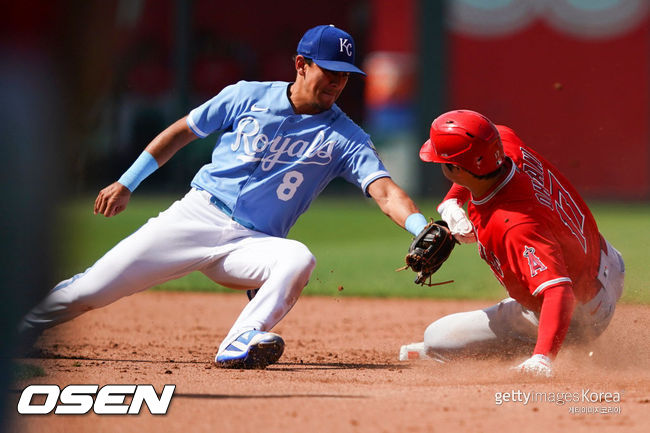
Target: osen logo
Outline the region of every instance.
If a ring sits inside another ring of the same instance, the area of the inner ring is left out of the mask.
[[[69,385],[62,389],[55,385],[30,385],[23,390],[17,408],[19,414],[49,414],[54,410],[54,414],[86,414],[92,409],[95,414],[102,415],[138,415],[144,402],[150,413],[154,415],[163,415],[167,413],[176,385],[165,385],[162,392],[158,395],[153,385],[106,385],[100,388],[99,385]],[[128,396],[132,396],[130,403],[124,403]]]

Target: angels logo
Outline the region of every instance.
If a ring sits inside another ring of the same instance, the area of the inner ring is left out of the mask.
[[[528,264],[530,269],[531,277],[535,277],[538,273],[546,270],[548,268],[544,264],[540,259],[540,258],[535,255],[535,248],[526,246],[525,247],[523,255],[528,261]]]

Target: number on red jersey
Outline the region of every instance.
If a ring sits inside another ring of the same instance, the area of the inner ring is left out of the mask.
[[[522,171],[526,173],[530,178],[538,201],[543,205],[557,212],[561,220],[570,230],[579,242],[586,254],[587,249],[587,243],[584,231],[585,216],[578,206],[573,198],[553,173],[551,170],[544,170],[542,163],[524,148],[520,148],[523,158]]]

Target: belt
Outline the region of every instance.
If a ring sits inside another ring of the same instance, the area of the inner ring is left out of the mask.
[[[233,220],[245,227],[252,230],[256,230],[254,225],[251,223],[241,219],[232,215],[232,211],[227,205],[217,198],[215,196],[211,195],[210,199],[210,203],[219,209]]]

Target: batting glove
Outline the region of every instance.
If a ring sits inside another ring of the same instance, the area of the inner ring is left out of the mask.
[[[449,199],[442,202],[437,209],[442,218],[448,225],[451,232],[460,243],[472,243],[477,241],[474,233],[473,225],[467,217],[465,212],[456,199]]]
[[[544,355],[540,354],[536,354],[517,366],[511,368],[512,369],[524,374],[535,376],[539,376],[552,377],[553,373],[551,362],[550,358]]]

